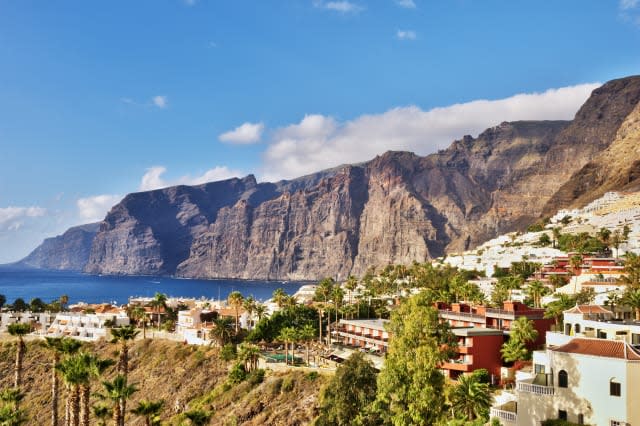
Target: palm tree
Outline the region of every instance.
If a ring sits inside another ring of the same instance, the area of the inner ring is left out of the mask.
[[[146,339],[146,311],[143,306],[137,305],[131,310],[131,316],[138,324],[142,323],[143,337],[143,339]]]
[[[572,268],[575,277],[573,293],[575,294],[577,292],[577,288],[578,272],[582,266],[582,262],[583,260],[581,255],[573,255],[569,260],[569,262]]]
[[[275,304],[281,309],[284,305],[285,298],[288,296],[286,292],[282,288],[278,288],[273,292],[272,297],[272,299]]]
[[[624,237],[622,233],[619,229],[615,229],[610,238],[611,239],[611,243],[616,250],[616,258],[618,257],[619,251],[619,246],[625,241]]]
[[[122,401],[125,401],[133,395],[138,389],[133,385],[129,385],[125,376],[120,374],[115,377],[113,381],[104,381],[102,382],[106,392],[106,398],[112,401],[113,405],[113,417],[115,426],[124,426],[125,412],[123,409]]]
[[[309,365],[309,349],[310,343],[314,340],[315,336],[315,327],[311,324],[306,324],[299,330],[298,337],[305,343],[306,355],[306,364]]]
[[[209,423],[212,414],[208,412],[200,410],[191,410],[184,413],[184,416],[189,419],[192,425],[197,426],[203,426]]]
[[[160,424],[160,413],[162,410],[164,404],[164,400],[156,401],[151,401],[143,400],[138,403],[138,406],[130,411],[132,413],[139,416],[144,417],[146,426],[152,426]]]
[[[122,327],[111,329],[112,339],[112,343],[120,342],[121,345],[118,366],[118,370],[126,379],[128,375],[128,340],[134,340],[139,333],[132,325]]]
[[[230,327],[232,323],[231,319],[227,317],[221,317],[213,320],[213,327],[210,332],[210,338],[215,339],[220,347],[225,346],[225,343],[229,342],[232,336],[232,332]]]
[[[59,380],[58,373],[56,370],[56,366],[60,361],[61,354],[73,354],[80,348],[82,344],[80,341],[66,337],[61,338],[45,337],[45,343],[47,348],[51,350],[53,355],[52,359],[51,390],[51,422],[52,426],[57,426],[59,418],[58,416],[59,394]]]
[[[60,307],[62,311],[66,310],[66,307],[69,301],[69,296],[65,294],[64,294],[60,296],[58,301],[60,305]]]
[[[79,426],[80,422],[80,386],[88,382],[89,378],[89,372],[84,363],[80,353],[67,358],[56,366],[57,371],[62,375],[63,380],[69,389],[69,393],[67,399],[67,406],[68,408],[65,420],[65,426]]]
[[[622,298],[619,294],[614,291],[610,291],[608,295],[606,302],[605,300],[605,305],[609,305],[614,316],[614,318],[617,318],[617,313],[615,309],[617,305],[621,302]]]
[[[156,325],[159,331],[160,327],[160,308],[166,308],[167,297],[166,294],[156,292],[153,299],[150,304],[156,312]]]
[[[348,293],[348,304],[351,305],[352,303],[352,295],[353,291],[357,288],[358,282],[357,278],[352,275],[350,275],[345,283],[345,288],[347,289]],[[353,319],[353,316],[350,318]]]
[[[244,367],[247,372],[253,371],[257,369],[260,352],[260,350],[257,346],[249,344],[241,344],[238,353],[237,357],[239,361],[244,363]]]
[[[525,344],[532,342],[536,340],[538,336],[538,331],[534,328],[534,324],[532,320],[527,319],[527,317],[523,316],[513,321],[510,328],[510,339],[515,339],[520,341]]]
[[[538,280],[533,281],[529,282],[527,288],[527,292],[529,296],[532,300],[535,308],[541,308],[541,298],[547,291],[547,289],[542,282]]]
[[[339,285],[335,285],[332,290],[331,297],[334,303],[335,315],[335,323],[334,323],[337,327],[338,319],[338,312],[344,298],[344,292],[340,286]]]
[[[568,310],[573,304],[573,300],[566,294],[560,293],[558,295],[558,299],[553,301],[547,305],[545,309],[544,318],[553,318],[555,322],[555,329],[558,330],[560,326],[560,322],[562,321],[564,311]]]
[[[489,392],[488,384],[482,383],[473,375],[463,375],[459,376],[457,385],[453,387],[450,396],[451,405],[455,411],[465,416],[467,420],[475,420],[473,419],[484,417],[488,411],[491,405],[491,396]]]
[[[624,295],[622,300],[625,305],[631,307],[635,312],[635,319],[640,322],[640,288],[636,288],[634,289],[628,289]]]
[[[243,305],[244,308],[247,313],[249,322],[248,321],[249,329],[253,328],[252,327],[253,323],[253,315],[257,307],[257,305],[255,300],[251,295],[244,300]]]
[[[22,337],[31,332],[31,328],[30,324],[22,323],[14,323],[9,325],[7,329],[10,335],[18,337],[16,353],[15,369],[14,388],[20,388],[21,384],[23,363],[24,354],[26,346]]]
[[[239,317],[240,315],[239,311],[243,304],[244,299],[242,295],[239,291],[234,291],[229,294],[228,299],[228,304],[234,308],[235,318],[235,333],[238,334],[239,332]]]
[[[262,318],[266,317],[267,313],[267,307],[263,304],[258,303],[255,308],[255,313],[258,320],[258,321],[262,320]]]
[[[288,364],[289,356],[288,347],[288,343],[291,342],[293,347],[293,343],[297,338],[297,332],[295,328],[291,327],[285,327],[281,329],[278,339],[283,341],[285,345],[285,364],[289,365]],[[293,350],[292,353],[292,365],[293,361],[295,355]]]
[[[100,378],[107,368],[108,368],[115,364],[115,361],[108,359],[102,359],[94,355],[86,353],[81,353],[80,357],[83,367],[87,369],[89,375],[88,380],[80,384],[80,422],[81,426],[89,426],[90,403],[91,387],[91,377]]]
[[[97,404],[99,405],[94,405],[93,404],[92,409],[94,416],[100,421],[99,426],[106,426],[106,419],[110,417],[112,415],[112,411],[108,406],[101,404]]]

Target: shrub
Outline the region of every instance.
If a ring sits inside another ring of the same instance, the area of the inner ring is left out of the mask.
[[[281,386],[281,391],[282,393],[292,391],[295,385],[295,382],[293,378],[289,376],[288,376],[283,379]]]
[[[228,343],[223,346],[220,352],[220,357],[225,361],[230,361],[235,359],[237,355],[237,351],[235,345]]]
[[[245,369],[243,364],[237,362],[232,368],[229,373],[228,378],[229,383],[236,384],[240,383],[247,378],[247,373]]]
[[[307,379],[311,381],[315,381],[318,377],[319,376],[318,372],[314,371],[312,371],[308,373],[306,377],[307,377]]]
[[[248,382],[252,385],[256,385],[262,383],[264,379],[265,374],[265,370],[263,369],[257,369],[253,371],[248,375]]]
[[[481,368],[482,369],[477,369],[473,371],[472,376],[476,378],[480,383],[489,383],[490,381],[490,375],[487,369]]]

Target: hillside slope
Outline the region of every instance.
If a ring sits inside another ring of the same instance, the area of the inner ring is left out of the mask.
[[[228,365],[217,357],[217,349],[149,339],[135,341],[130,350],[130,383],[134,383],[139,389],[128,403],[128,409],[135,407],[140,399],[165,400],[165,406],[162,415],[162,424],[181,425],[181,414],[184,410],[201,409],[215,413],[210,425],[302,425],[309,424],[315,415],[317,395],[326,378],[322,375],[312,380],[302,373],[273,373],[266,376],[263,383],[254,385],[245,382],[228,388],[223,386],[227,376]],[[27,410],[30,418],[28,424],[41,425],[50,423],[50,379],[49,360],[51,356],[40,341],[29,343],[25,357],[24,389],[26,394],[22,407]],[[12,386],[15,343],[6,341],[0,344],[0,390]],[[115,344],[98,343],[87,348],[105,358],[116,359],[118,348]],[[141,426],[145,423],[141,418],[127,413],[126,425]],[[65,392],[61,390],[60,412],[63,417]],[[112,367],[102,380],[111,379],[115,374]],[[101,385],[95,381],[93,385],[93,392],[101,391]],[[98,398],[92,398],[92,403],[98,402]],[[90,424],[97,424],[93,417]]]

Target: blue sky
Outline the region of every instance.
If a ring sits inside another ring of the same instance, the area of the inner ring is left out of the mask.
[[[301,0],[279,1],[167,0],[90,2],[6,1],[0,2],[0,263],[19,260],[47,236],[59,234],[69,226],[100,219],[125,193],[180,183],[194,183],[253,173],[261,180],[288,178],[343,163],[367,160],[388,149],[406,149],[425,155],[468,133],[473,134],[507,119],[571,118],[592,89],[606,80],[640,73],[640,0],[564,0],[560,2],[449,0],[351,0],[347,1]]]

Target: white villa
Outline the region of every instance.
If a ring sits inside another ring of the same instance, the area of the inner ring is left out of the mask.
[[[611,311],[595,305],[581,305],[564,312],[564,329],[561,333],[547,332],[547,350],[533,353],[533,372],[519,374],[514,392],[503,392],[492,408],[490,416],[498,418],[503,425],[539,425],[541,421],[549,419],[563,419],[574,423],[604,426],[640,425],[640,404],[635,403],[640,384],[640,322],[627,319],[616,319]]]
[[[125,311],[120,309],[115,309],[111,311],[100,313],[82,313],[66,312],[56,314],[55,319],[42,335],[49,337],[61,337],[66,336],[85,341],[95,341],[101,338],[109,338],[109,328],[129,325],[130,321]]]

